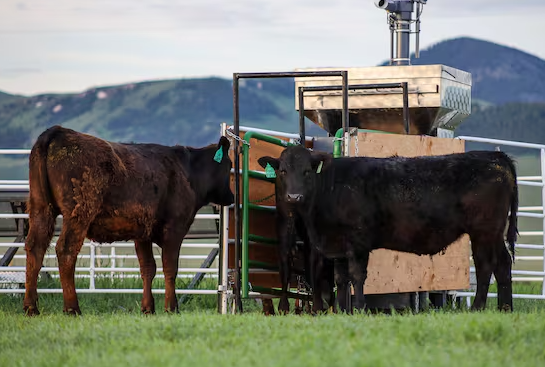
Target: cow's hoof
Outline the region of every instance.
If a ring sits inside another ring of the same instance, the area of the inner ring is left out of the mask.
[[[41,314],[36,306],[26,306],[23,308],[25,315],[30,317],[33,316],[37,316]]]
[[[165,309],[165,313],[168,314],[178,314],[179,312],[179,310],[177,309]]]
[[[141,309],[142,314],[145,315],[153,315],[155,314],[155,310],[151,309]]]
[[[500,311],[505,312],[510,312],[508,313],[512,312],[512,309],[510,305],[508,304],[504,304],[500,309]]]
[[[73,308],[68,308],[63,310],[64,314],[71,316],[79,316],[82,314],[78,306]]]
[[[484,310],[484,307],[478,306],[471,306],[470,311],[473,312],[480,312]]]
[[[262,302],[262,310],[264,315],[267,316],[275,316],[275,311],[272,299],[263,299]]]
[[[278,310],[279,314],[284,315],[289,314],[289,301],[286,299],[280,299],[278,307]]]

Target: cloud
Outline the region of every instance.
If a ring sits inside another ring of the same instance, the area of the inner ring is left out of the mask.
[[[23,74],[33,73],[37,73],[42,72],[42,70],[35,68],[26,68],[22,67],[24,68],[10,68],[0,69],[0,73],[14,74],[18,74],[25,73]]]
[[[19,68],[4,68],[0,69],[0,80],[3,79],[13,79],[20,78],[24,76],[31,76],[36,74],[43,73],[43,70],[35,68],[28,68],[23,67]]]
[[[104,68],[105,65],[111,68],[119,67],[156,68],[173,68],[179,66],[179,61],[173,58],[161,58],[143,54],[127,54],[111,52],[96,52],[90,53],[82,51],[77,52],[71,51],[59,52],[50,56],[50,61],[68,64],[77,64],[82,67],[93,67]]]
[[[387,59],[389,54],[389,32],[384,11],[376,8],[372,0],[159,0],[54,0],[0,0],[0,46],[3,51],[0,61],[0,84],[3,88],[20,93],[34,93],[40,91],[78,91],[97,84],[104,85],[143,80],[195,75],[217,75],[230,77],[233,72],[254,71],[283,71],[303,67],[333,66],[338,67],[375,65]],[[545,44],[539,41],[539,22],[526,21],[528,14],[539,13],[538,9],[545,9],[545,0],[494,1],[490,0],[472,1],[466,0],[446,1],[432,0],[425,5],[422,20],[421,49],[446,38],[468,35],[518,47],[545,57]],[[42,72],[1,72],[18,69],[38,70]]]

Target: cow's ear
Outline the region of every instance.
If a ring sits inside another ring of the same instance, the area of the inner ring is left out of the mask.
[[[312,169],[319,173],[330,164],[333,158],[331,154],[322,152],[312,152],[311,155],[311,165]]]
[[[269,156],[265,156],[258,159],[258,163],[259,163],[261,167],[266,168],[268,163],[274,170],[278,170],[279,166],[279,160],[275,158]]]
[[[222,149],[227,152],[228,151],[230,147],[230,143],[229,139],[224,136],[221,136],[219,141],[218,144],[218,150],[220,147],[224,148]]]

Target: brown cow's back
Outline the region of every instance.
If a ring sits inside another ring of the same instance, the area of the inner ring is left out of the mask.
[[[186,177],[182,166],[171,148],[152,144],[125,144],[113,143],[85,134],[63,129],[50,141],[47,153],[47,174],[54,204],[65,218],[73,218],[80,222],[92,221],[86,237],[101,242],[110,242],[122,240],[141,239],[152,240],[154,226],[159,219],[161,211],[175,216],[177,212],[185,212],[194,206],[194,196]],[[183,210],[169,210],[167,197],[181,205]],[[182,185],[171,185],[171,180],[184,181]]]

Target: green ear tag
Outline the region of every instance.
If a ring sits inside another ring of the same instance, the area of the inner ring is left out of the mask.
[[[319,173],[317,174],[321,173],[322,167],[323,165],[323,161],[321,161],[317,169],[316,173]]]
[[[265,168],[265,174],[267,178],[276,178],[276,174],[274,169],[268,162]]]
[[[215,161],[219,163],[221,163],[223,156],[223,151],[221,146],[216,152],[214,158]]]

